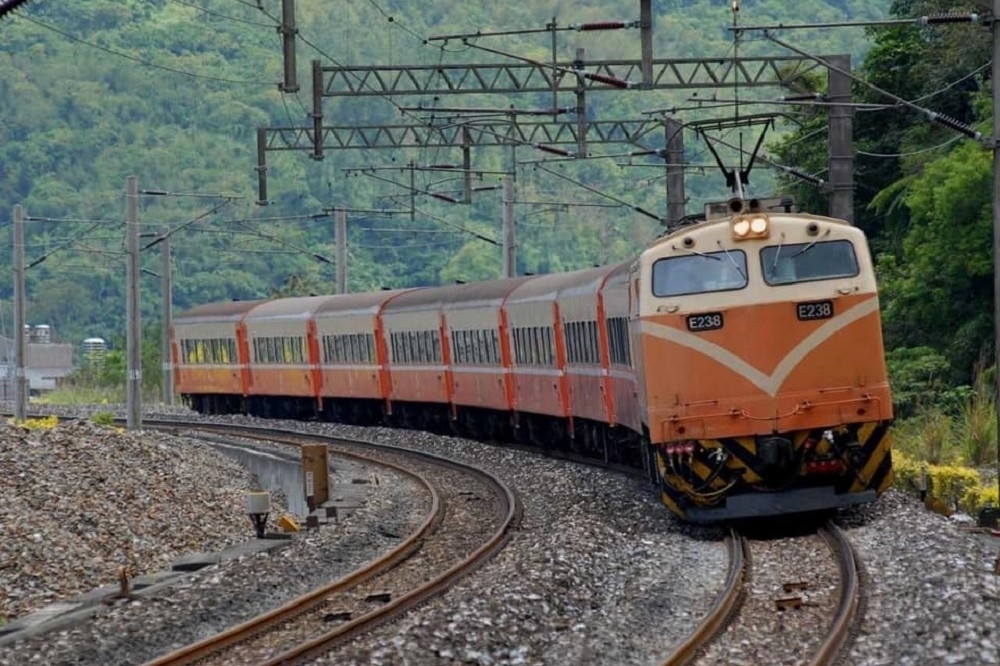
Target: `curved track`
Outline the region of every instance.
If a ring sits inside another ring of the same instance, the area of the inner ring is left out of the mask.
[[[798,663],[810,666],[827,666],[835,663],[848,639],[858,615],[862,590],[857,559],[845,534],[830,522],[808,536],[752,541],[733,532],[729,537],[730,569],[726,583],[709,612],[691,635],[679,644],[661,665],[666,666],[723,663],[737,653],[746,663]],[[816,542],[824,542],[835,563],[821,557],[793,558],[806,569],[791,569],[782,560],[773,558],[774,553],[807,552],[816,555]],[[766,589],[767,580],[796,574],[803,579],[783,585],[784,596],[774,597],[774,588]],[[816,592],[814,601],[802,592],[811,586]],[[817,582],[832,577],[837,582],[829,587]],[[813,614],[788,615],[800,612],[804,606]],[[757,555],[751,560],[751,550]],[[751,566],[757,575],[752,577]]]
[[[431,509],[418,529],[390,552],[353,573],[228,630],[149,662],[148,666],[174,666],[182,664],[293,664],[314,657],[439,593],[501,549],[518,519],[520,510],[513,492],[496,478],[484,471],[421,452],[273,429],[166,421],[146,423],[149,428],[186,429],[295,445],[325,441],[338,456],[350,456],[370,464],[390,467],[417,480],[431,493]],[[365,455],[347,449],[366,448]],[[355,608],[349,616],[344,612],[345,606]],[[479,525],[481,529],[469,531],[468,525]]]

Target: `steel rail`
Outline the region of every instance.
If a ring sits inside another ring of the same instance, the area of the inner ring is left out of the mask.
[[[723,589],[717,596],[709,611],[692,633],[676,646],[666,660],[661,662],[661,666],[682,666],[691,662],[698,653],[722,631],[731,615],[735,611],[743,597],[745,582],[749,565],[749,545],[747,539],[732,529],[727,539],[729,549],[730,569]]]
[[[483,563],[505,546],[511,535],[511,529],[519,518],[520,510],[515,497],[507,486],[497,481],[505,501],[506,514],[502,525],[488,541],[462,560],[434,579],[381,607],[264,662],[257,666],[284,666],[305,662],[372,629],[376,626],[419,605],[428,599],[444,591],[457,580]],[[493,479],[492,475],[479,471],[483,477]]]
[[[351,573],[284,604],[273,610],[202,640],[147,662],[145,666],[174,666],[193,663],[219,652],[246,638],[299,615],[320,604],[331,594],[342,592],[392,568],[422,546],[425,537],[436,528],[441,519],[443,505],[437,492],[423,477],[400,466],[358,454],[337,452],[361,462],[387,467],[413,479],[430,493],[432,499],[430,511],[418,529],[392,550]],[[211,424],[198,424],[194,427],[185,429],[210,431],[231,430],[228,426],[204,427]],[[251,433],[240,426],[237,430],[243,436],[265,438],[275,442],[274,437],[263,433]],[[163,427],[147,421],[146,426],[153,430]],[[169,428],[181,427],[177,422],[170,422]]]
[[[311,434],[292,430],[234,424],[217,424],[168,420],[146,420],[146,427],[163,430],[204,431],[290,443],[313,441],[336,445],[364,446],[381,452],[418,457],[432,463],[473,474],[495,489],[502,503],[503,521],[489,541],[438,577],[377,609],[276,656],[264,664],[285,664],[296,663],[326,651],[417,605],[443,590],[501,549],[509,539],[511,531],[520,519],[520,506],[510,488],[490,473],[426,452],[365,441]],[[395,549],[361,569],[258,617],[147,663],[146,666],[175,666],[197,662],[306,612],[324,602],[325,597],[362,583],[393,568],[423,546],[427,536],[436,528],[441,519],[443,505],[437,493],[427,481],[415,473],[392,463],[360,454],[338,450],[336,454],[391,468],[415,479],[431,491],[432,509],[417,531]],[[297,442],[281,439],[292,436]]]
[[[852,546],[844,533],[831,522],[822,527],[819,531],[838,560],[840,575],[840,596],[838,608],[825,639],[809,662],[809,666],[827,666],[834,663],[847,640],[852,626],[856,618],[860,602],[861,591],[858,562]]]

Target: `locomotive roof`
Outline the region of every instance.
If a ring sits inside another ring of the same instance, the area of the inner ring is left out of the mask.
[[[178,314],[173,317],[173,323],[185,323],[191,321],[215,321],[238,320],[251,309],[267,301],[267,298],[243,301],[228,301],[205,304],[197,306]]]

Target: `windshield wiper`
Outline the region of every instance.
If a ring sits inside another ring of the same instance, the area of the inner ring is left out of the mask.
[[[703,253],[692,249],[684,248],[678,248],[672,245],[671,248],[672,250],[685,252],[689,254],[695,255],[717,261],[721,261],[722,260],[718,257]]]
[[[747,280],[747,276],[737,262],[733,258],[731,254],[725,246],[724,247],[720,240],[716,242],[726,255],[729,260],[736,269],[743,280]]]
[[[779,258],[785,236],[784,231],[781,234],[772,265],[772,270],[776,268]]]
[[[794,259],[800,256],[812,248],[820,239],[820,237],[818,237],[811,242],[802,249],[793,255],[792,255],[791,259]],[[824,237],[830,235],[830,229],[827,229],[823,235]]]

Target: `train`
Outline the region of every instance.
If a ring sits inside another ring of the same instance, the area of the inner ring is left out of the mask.
[[[670,230],[629,261],[576,271],[443,286],[204,304],[174,317],[170,331],[175,390],[197,412],[387,425],[441,432],[635,468],[647,476],[665,505],[687,522],[709,524],[831,510],[874,501],[893,481],[891,446],[892,402],[884,355],[878,295],[872,260],[864,233],[843,220],[797,212],[762,200],[736,198],[712,209],[701,221]]]

